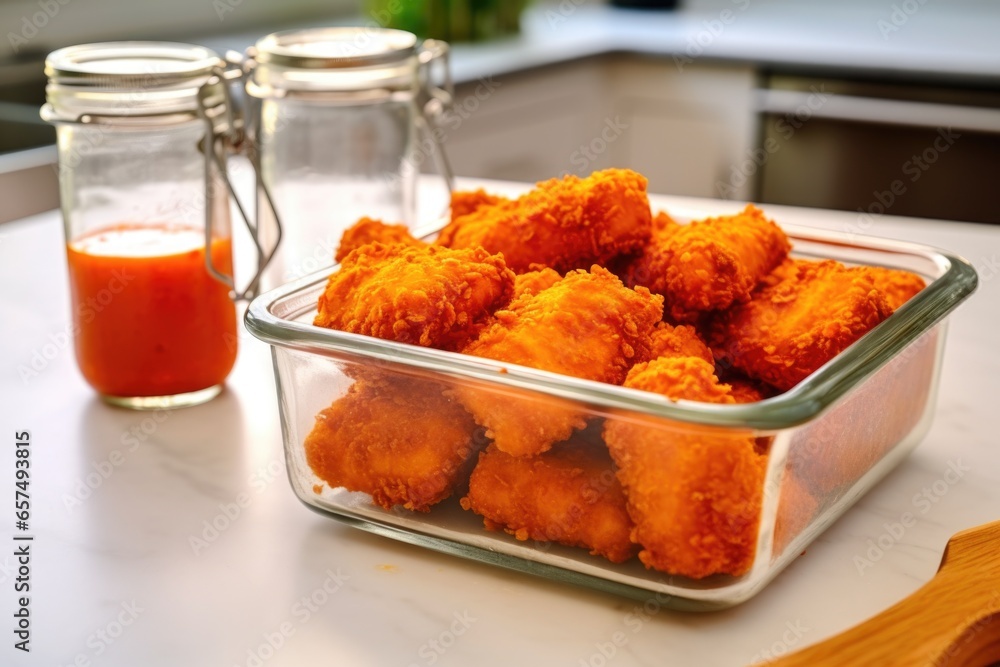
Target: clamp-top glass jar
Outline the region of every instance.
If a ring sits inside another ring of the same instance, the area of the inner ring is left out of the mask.
[[[310,29],[277,33],[262,38],[248,53],[246,91],[258,103],[253,130],[260,152],[261,176],[271,193],[284,224],[282,246],[268,278],[268,286],[288,281],[332,264],[334,252],[343,230],[362,216],[413,226],[415,214],[415,181],[422,165],[433,160],[450,189],[452,176],[441,146],[440,132],[432,129],[437,117],[450,106],[452,97],[447,44],[436,40],[418,41],[414,34],[398,30],[347,27]]]
[[[67,245],[77,360],[85,379],[108,401],[132,408],[172,407],[203,402],[217,395],[236,358],[236,314],[233,299],[251,295],[257,275],[242,295],[234,290],[226,156],[240,143],[239,126],[228,103],[226,63],[210,50],[184,44],[124,42],[75,46],[51,53],[46,62],[48,101],[41,116],[57,126],[61,204]],[[258,255],[258,271],[267,258]]]

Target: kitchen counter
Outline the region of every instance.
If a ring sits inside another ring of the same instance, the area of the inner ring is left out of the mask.
[[[808,71],[841,75],[860,74],[888,79],[990,85],[1000,81],[1000,13],[990,0],[967,0],[960,5],[913,0],[897,3],[844,2],[832,3],[761,0],[714,0],[676,11],[633,10],[590,4],[585,0],[564,0],[560,3],[530,7],[523,16],[520,36],[476,44],[458,44],[453,47],[453,71],[456,82],[465,82],[612,52],[628,52],[672,59],[680,69],[700,60],[722,60],[795,71]],[[221,53],[230,48],[241,52],[264,33],[256,32],[194,40]],[[322,24],[359,25],[358,21],[339,20]]]
[[[246,334],[225,393],[204,406],[169,412],[133,412],[107,406],[96,398],[77,371],[67,331],[70,312],[60,218],[51,212],[0,227],[0,305],[4,370],[0,378],[4,451],[0,474],[5,506],[0,521],[0,615],[4,620],[0,663],[18,665],[198,666],[375,665],[743,665],[811,644],[860,622],[917,589],[933,575],[950,534],[1000,517],[1000,413],[992,403],[1000,365],[995,343],[1000,295],[1000,227],[888,217],[877,218],[866,232],[940,246],[965,255],[980,270],[981,290],[952,316],[934,425],[918,449],[820,538],[758,596],[736,608],[712,614],[684,614],[474,563],[364,533],[310,512],[296,500],[285,478],[269,348]],[[15,561],[12,554],[14,433],[31,431],[31,654],[12,649]],[[856,232],[859,222],[850,214],[768,206],[766,210],[779,221]],[[653,203],[671,210],[733,211],[737,203],[659,196]],[[915,509],[921,492],[943,479],[950,468],[963,474],[921,512]],[[878,540],[908,510],[918,518],[880,550]]]

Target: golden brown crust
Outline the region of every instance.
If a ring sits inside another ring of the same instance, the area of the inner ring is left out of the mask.
[[[692,357],[661,357],[652,361],[638,364],[629,371],[624,386],[660,394],[674,401],[683,399],[695,401],[715,403],[734,403],[729,385],[719,382],[711,365],[703,359]]]
[[[507,198],[497,195],[492,195],[481,188],[474,191],[455,191],[451,193],[450,218],[452,221],[474,212],[481,207],[493,205],[509,200]]]
[[[537,270],[530,271],[517,275],[515,279],[514,294],[515,298],[531,293],[536,293],[552,286],[561,280],[562,276],[556,271],[548,267],[544,267]]]
[[[626,511],[624,492],[614,473],[611,459],[603,446],[596,447],[574,440],[557,445],[549,451],[536,457],[524,458],[513,457],[492,446],[480,454],[478,463],[471,477],[468,496],[462,499],[462,506],[484,517],[486,528],[493,530],[501,529],[523,541],[554,542],[588,549],[592,555],[600,555],[615,563],[623,562],[633,557],[638,549],[630,541],[631,521]]]
[[[773,543],[773,550],[776,555],[784,551],[788,544],[806,528],[814,517],[818,509],[818,501],[791,471],[786,470],[781,486],[775,524]]]
[[[656,327],[652,335],[649,360],[661,357],[693,357],[702,359],[710,364],[714,364],[714,359],[711,351],[707,345],[701,338],[693,326],[685,325],[679,325],[675,326],[665,322],[660,322]]]
[[[540,182],[534,189],[514,201],[504,199],[479,206],[469,213],[456,218],[440,233],[437,244],[453,248],[482,247],[492,253],[502,253],[508,266],[518,274],[531,270],[534,265],[547,266],[561,272],[597,264],[606,265],[613,257],[638,250],[650,238],[651,216],[644,177],[630,170],[609,169],[596,172],[584,179],[572,176]]]
[[[726,383],[730,386],[730,393],[736,403],[752,403],[761,401],[768,397],[766,392],[766,388],[759,384],[750,380],[739,378],[727,379]]]
[[[651,240],[661,240],[665,239],[677,230],[681,229],[681,225],[677,222],[665,211],[660,211],[654,214],[652,224],[652,231]]]
[[[574,270],[546,290],[523,296],[512,302],[509,308],[495,312],[495,322],[462,351],[467,354],[501,360],[587,379],[617,384],[622,382],[634,358],[648,355],[651,334],[662,313],[662,300],[643,289],[633,290],[623,286],[618,278],[596,264],[590,271]]]
[[[493,322],[477,339],[463,349],[464,353],[596,381],[620,384],[634,360],[648,357],[651,333],[662,312],[661,300],[644,289],[630,290],[606,269],[596,266],[590,271],[572,271],[550,288],[515,299],[507,310],[497,311]],[[462,387],[457,390],[462,401],[502,451],[519,456],[541,453],[585,425],[582,413],[567,406],[562,400],[526,395],[522,397],[504,396],[472,387]]]
[[[753,205],[749,205],[738,215],[711,218],[676,227],[666,223],[642,254],[625,271],[625,284],[647,286],[652,292],[664,295],[667,312],[677,322],[695,322],[701,313],[720,310],[748,300],[752,291],[787,255],[790,245],[785,233]]]
[[[717,318],[711,325],[709,343],[720,363],[736,368],[751,377],[786,392],[892,314],[892,309],[869,276],[846,268],[837,262],[828,260],[821,262],[797,262],[788,269],[787,277],[756,292],[751,301],[734,307]]]
[[[379,506],[390,510],[395,504],[416,511],[428,511],[431,506],[450,496],[463,478],[466,463],[477,449],[474,433],[478,429],[467,412],[435,382],[384,376],[380,378],[360,380],[354,383],[345,395],[317,415],[316,422],[304,445],[308,464],[317,476],[331,486],[368,493]]]
[[[342,234],[340,244],[335,255],[335,261],[339,263],[352,251],[362,246],[375,242],[380,242],[386,244],[401,244],[415,246],[426,245],[411,235],[410,231],[405,225],[397,224],[387,224],[379,220],[366,217],[362,217]]]
[[[330,276],[325,292],[320,298],[315,325],[401,342],[450,350],[458,350],[486,326],[493,311],[508,304],[514,292],[514,275],[505,265],[502,257],[488,254],[485,250],[455,250],[434,246],[413,247],[372,243],[358,248],[346,257],[338,270]]]
[[[853,267],[851,271],[866,275],[871,278],[876,288],[884,294],[891,309],[896,310],[914,296],[925,288],[926,284],[923,278],[913,273],[901,270],[888,269],[883,267],[864,266],[862,267]]]
[[[744,575],[753,563],[760,515],[766,458],[757,454],[753,437],[723,434],[691,425],[670,426],[661,420],[608,419],[603,434],[618,469],[618,476],[626,490],[628,511],[636,526],[631,539],[644,547],[638,556],[648,568],[699,579],[714,574]],[[718,382],[709,364],[697,358],[661,358],[631,370],[624,386],[658,393],[674,400],[682,399],[718,403],[733,403],[729,387]]]

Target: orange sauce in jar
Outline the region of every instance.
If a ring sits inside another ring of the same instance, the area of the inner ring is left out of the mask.
[[[236,359],[236,312],[227,287],[210,275],[205,265],[205,241],[203,229],[165,224],[156,226],[123,224],[94,232],[70,242],[67,247],[73,311],[76,355],[83,376],[97,391],[107,396],[124,397],[168,396],[205,389],[223,383]],[[210,248],[214,266],[221,272],[232,276],[232,256],[230,239],[214,239]]]

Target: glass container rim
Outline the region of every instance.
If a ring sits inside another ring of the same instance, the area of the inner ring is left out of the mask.
[[[249,333],[273,346],[312,353],[327,352],[398,364],[412,368],[576,401],[607,411],[627,411],[655,418],[733,429],[778,430],[798,426],[815,418],[943,319],[977,289],[979,277],[970,263],[961,257],[927,245],[789,224],[781,225],[790,239],[893,253],[932,261],[942,273],[879,325],[789,391],[756,403],[723,405],[684,401],[673,402],[665,397],[643,391],[477,357],[324,328],[285,319],[275,313],[281,303],[326,282],[337,264],[264,293],[251,302],[243,319]],[[436,229],[424,230],[433,233],[443,227],[445,220]]]

